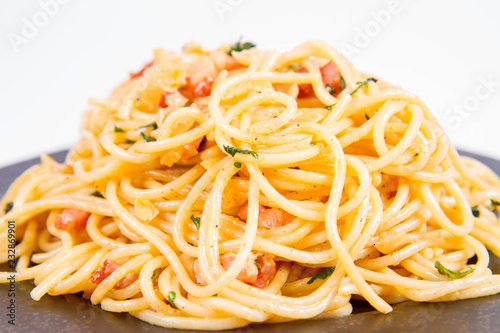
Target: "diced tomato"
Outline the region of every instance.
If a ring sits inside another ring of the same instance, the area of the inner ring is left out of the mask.
[[[193,90],[193,97],[196,98],[205,97],[210,95],[212,87],[214,80],[214,78],[210,77],[208,77],[194,85]]]
[[[95,284],[99,284],[115,271],[120,265],[114,262],[109,260],[105,260],[102,266],[98,269],[94,273],[91,277],[91,281]],[[138,279],[139,275],[138,273],[128,273],[125,277],[118,281],[114,287],[120,289],[125,288],[132,284],[136,280]]]
[[[63,210],[61,214],[57,215],[55,219],[55,226],[57,229],[69,231],[69,230],[80,229],[86,226],[87,221],[90,215],[90,213],[76,209],[69,208]]]
[[[250,257],[247,263],[243,268],[237,277],[237,279],[261,289],[267,286],[268,282],[272,279],[276,271],[276,266],[272,255],[260,253]],[[236,257],[236,253],[232,252],[228,252],[221,256],[221,264],[226,271],[230,266]]]
[[[99,284],[116,270],[120,265],[112,261],[106,260],[105,260],[102,266],[98,269],[94,273],[91,277],[91,281],[95,284]]]
[[[311,84],[300,84],[298,85],[299,91],[298,97],[301,98],[307,97],[312,95],[313,93],[313,88]],[[307,73],[307,70],[303,67],[302,67],[296,72],[301,73]]]
[[[207,77],[200,81],[195,84],[192,83],[190,77],[186,77],[186,85],[180,89],[182,94],[186,96],[189,99],[191,99],[209,96],[210,95],[214,79],[213,77]]]
[[[338,95],[341,91],[342,86],[340,72],[338,68],[333,62],[329,62],[329,63],[322,67],[320,69],[322,75],[323,81],[325,85],[327,84],[331,86],[335,91],[334,96]]]
[[[259,273],[256,280],[253,283],[254,286],[261,289],[267,286],[269,281],[273,278],[276,272],[276,265],[273,259],[272,260],[273,256],[268,254],[257,254],[253,261],[258,263],[260,267],[259,269]]]
[[[258,223],[259,227],[262,227],[268,229],[277,228],[292,222],[295,217],[287,212],[279,208],[267,208],[263,205],[259,205],[259,214]],[[238,213],[238,215],[242,220],[246,221],[248,213],[248,203],[242,206],[242,207]]]
[[[152,60],[152,61],[146,64],[145,64],[143,68],[137,72],[131,73],[129,73],[130,77],[130,79],[134,79],[143,75],[144,71],[150,67],[154,64],[154,60]]]
[[[334,96],[337,96],[343,89],[343,85],[339,69],[333,62],[330,62],[320,68],[321,76],[322,74],[323,83],[332,87],[335,91]],[[299,89],[299,93],[298,97],[301,98],[308,97],[312,95],[314,91],[311,84],[298,84]],[[305,73],[308,71],[302,67],[296,72],[301,73]]]
[[[254,263],[249,261],[242,269],[237,277],[237,279],[243,282],[248,283],[254,283],[257,278],[259,272],[257,267]],[[223,254],[221,258],[221,263],[224,269],[226,270],[229,268],[236,257],[236,253],[230,252]]]

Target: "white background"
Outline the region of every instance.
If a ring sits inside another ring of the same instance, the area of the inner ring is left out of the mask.
[[[86,108],[88,97],[104,98],[119,82],[127,78],[129,71],[137,70],[152,57],[152,48],[159,47],[179,51],[186,42],[193,40],[208,48],[235,41],[241,36],[258,44],[259,48],[288,50],[308,39],[321,39],[344,51],[357,67],[417,94],[429,105],[456,145],[467,150],[500,158],[500,1],[418,1],[400,0],[391,14],[391,1],[313,1],[227,0],[169,1],[164,0],[130,1],[65,0],[64,4],[51,0],[32,1],[2,0],[0,4],[0,167],[28,158],[70,147],[79,137],[81,115]],[[33,32],[25,27],[35,22],[40,26]],[[484,80],[494,81],[486,86]],[[456,112],[462,107],[462,115]]]

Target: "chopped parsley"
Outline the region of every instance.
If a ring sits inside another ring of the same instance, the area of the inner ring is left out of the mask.
[[[319,141],[314,141],[309,143],[311,144],[309,145],[313,146],[317,144],[318,142]]]
[[[418,151],[417,153],[414,154],[414,157],[420,156],[419,155]]]
[[[147,129],[148,127],[152,127],[152,130],[156,130],[158,127],[156,122],[152,122],[152,123],[146,125],[138,128],[139,129]]]
[[[133,144],[137,142],[133,140],[132,140],[126,139],[124,143],[129,144]]]
[[[322,270],[316,274],[309,280],[308,279],[307,284],[312,284],[315,280],[320,279],[324,280],[330,276],[334,271],[335,270],[335,266],[331,267],[327,267]]]
[[[254,261],[255,267],[256,265],[259,270],[261,268],[261,266],[255,259]]]
[[[373,78],[369,78],[362,82],[359,82],[357,83],[358,85],[355,90],[350,93],[351,96],[355,94],[359,89],[367,84],[368,84],[369,81],[377,82],[377,79]]]
[[[228,146],[224,145],[223,147],[226,152],[233,157],[234,157],[236,153],[250,155],[256,159],[258,159],[259,158],[257,153],[253,151],[240,149],[232,146]]]
[[[197,149],[198,151],[206,144],[207,140],[206,136],[204,136],[199,145]]]
[[[6,214],[10,212],[13,208],[14,205],[12,201],[10,202],[5,205],[4,212]]]
[[[92,193],[90,195],[95,197],[104,198],[103,194],[97,190]]]
[[[250,49],[256,46],[257,45],[251,42],[247,42],[241,43],[241,41],[239,41],[237,42],[231,46],[227,52],[228,55],[231,55],[233,51],[238,52],[245,50]]]
[[[452,281],[458,279],[462,278],[467,275],[473,272],[474,268],[470,267],[460,272],[456,272],[448,269],[444,266],[438,261],[435,261],[435,266],[439,273],[439,274],[448,276]]]
[[[366,120],[370,120],[370,118],[366,112],[365,115]]]
[[[157,269],[155,269],[152,274],[151,277],[152,281],[153,280],[156,278],[157,274]]]
[[[172,291],[168,294],[167,299],[168,301],[173,308],[177,309],[179,308],[175,305],[175,301],[176,295],[175,291]]]
[[[330,95],[334,95],[336,92],[335,88],[334,88],[329,84],[327,83],[325,86],[326,89]]]
[[[115,133],[125,132],[122,128],[118,127],[115,123],[114,130]]]
[[[478,217],[480,216],[480,211],[478,205],[474,205],[476,206],[471,207],[471,209],[473,216],[477,218]]]
[[[500,202],[497,201],[493,199],[491,199],[491,203],[493,210],[500,206]]]
[[[241,168],[242,166],[243,165],[239,162],[234,162],[234,166],[237,168]]]
[[[331,105],[325,107],[325,109],[330,110],[337,104],[335,103]]]
[[[302,66],[300,64],[296,63],[290,63],[288,66],[289,69],[294,70],[298,70],[302,68]]]
[[[140,133],[140,134],[143,139],[147,142],[152,142],[156,141],[156,139],[152,137],[148,136],[143,132]]]
[[[345,81],[342,75],[340,77],[340,83],[339,87],[340,91],[344,90],[346,86]]]
[[[199,217],[195,217],[194,215],[190,215],[192,216],[190,217],[194,224],[196,228],[197,229],[199,230],[201,218]]]

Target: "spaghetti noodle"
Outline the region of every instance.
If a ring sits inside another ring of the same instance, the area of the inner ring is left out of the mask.
[[[488,269],[489,251],[500,255],[500,180],[489,168],[470,158],[460,157],[424,103],[411,93],[359,72],[330,46],[311,40],[286,53],[260,51],[249,42],[208,52],[191,42],[180,55],[156,49],[153,61],[122,84],[105,101],[91,100],[92,108],[84,114],[83,137],[70,151],[63,165],[44,155],[39,164],[26,171],[10,187],[0,204],[5,211],[0,220],[0,261],[8,262],[8,221],[16,221],[16,280],[35,280],[31,298],[80,292],[107,311],[125,312],[150,323],[166,327],[212,330],[241,327],[247,324],[340,316],[352,313],[351,297],[363,298],[379,311],[388,314],[392,309],[389,304],[405,300],[424,301],[450,301],[494,294],[500,292],[500,278]],[[13,273],[0,273],[2,283]]]

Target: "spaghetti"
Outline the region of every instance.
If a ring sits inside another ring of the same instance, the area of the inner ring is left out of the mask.
[[[0,204],[5,211],[0,220],[0,261],[8,262],[8,221],[16,221],[16,280],[35,280],[31,298],[80,292],[107,311],[128,312],[139,319],[164,327],[212,330],[234,328],[257,322],[277,322],[348,315],[352,312],[351,298],[362,298],[383,314],[392,311],[390,304],[405,300],[424,301],[447,301],[491,295],[500,292],[500,278],[488,269],[489,251],[500,255],[500,178],[476,160],[459,156],[427,107],[415,95],[359,72],[330,46],[311,40],[286,53],[260,51],[250,43],[239,43],[209,52],[191,42],[180,55],[156,49],[153,61],[122,84],[105,101],[91,100],[92,108],[84,114],[83,137],[70,151],[63,165],[43,155],[39,164],[26,171],[10,187]],[[0,282],[6,282],[11,273],[0,273]]]

